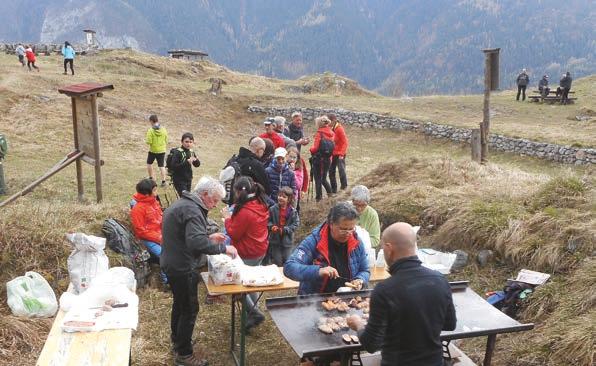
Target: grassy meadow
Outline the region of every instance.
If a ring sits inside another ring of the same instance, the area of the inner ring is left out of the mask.
[[[84,163],[86,203],[77,202],[75,167],[69,167],[0,212],[0,282],[5,282],[32,269],[44,275],[59,296],[68,286],[66,259],[71,250],[63,235],[70,230],[99,235],[103,220],[112,217],[128,220],[128,201],[138,180],[146,176],[144,140],[150,114],[157,113],[170,135],[170,148],[177,145],[182,132],[193,131],[201,167],[195,171],[195,181],[202,175],[217,175],[230,156],[262,129],[262,116],[245,112],[248,105],[339,107],[472,128],[481,120],[482,95],[442,96],[391,99],[356,91],[324,94],[301,94],[288,91],[305,81],[274,79],[238,73],[207,61],[192,63],[118,49],[75,59],[75,76],[62,75],[61,58],[39,56],[40,73],[24,71],[12,55],[0,55],[0,133],[6,134],[11,148],[3,167],[11,194],[43,174],[73,149],[70,99],[56,92],[60,86],[88,81],[111,83],[116,88],[99,99],[103,155],[104,203],[94,205],[93,169]],[[349,184],[362,183],[372,188],[372,206],[378,209],[383,226],[401,219],[422,226],[421,244],[444,250],[465,249],[470,255],[470,265],[450,278],[468,280],[478,293],[499,289],[523,267],[553,274],[552,280],[531,296],[522,313],[522,321],[536,323],[535,331],[499,336],[493,365],[589,365],[594,363],[596,264],[594,260],[596,231],[595,167],[561,165],[530,158],[491,152],[490,163],[482,166],[469,162],[469,147],[410,133],[345,127],[351,144],[347,159]],[[511,90],[493,94],[492,133],[577,146],[595,147],[596,118],[580,122],[575,115],[594,115],[594,76],[573,82],[579,102],[565,107],[516,102]],[[139,326],[132,339],[132,365],[157,365],[170,364],[169,320],[172,296],[153,286],[137,291],[141,301]],[[0,292],[0,365],[34,365],[53,319],[20,319],[11,315],[6,303],[6,291]],[[195,332],[197,346],[214,365],[229,365],[229,304],[203,305],[205,287],[200,284],[201,308]],[[269,318],[248,338],[247,352],[250,365],[294,365],[299,360]],[[305,203],[299,238],[319,223],[334,200],[346,199],[346,192],[321,204]],[[476,362],[483,358],[485,338],[462,341],[462,348]],[[495,257],[488,266],[480,268],[475,262],[474,254],[481,249],[493,249]],[[222,95],[216,97],[207,92],[212,76],[226,80]],[[314,133],[312,121],[305,121],[307,133]],[[290,293],[272,293],[267,296],[285,295]],[[119,261],[110,254],[113,265]]]

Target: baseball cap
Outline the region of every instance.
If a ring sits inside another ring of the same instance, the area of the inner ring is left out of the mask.
[[[283,147],[279,147],[275,149],[274,154],[274,158],[280,157],[284,157],[284,159],[287,153],[287,150]]]

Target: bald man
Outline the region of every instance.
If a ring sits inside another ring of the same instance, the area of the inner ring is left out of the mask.
[[[412,227],[406,223],[395,223],[385,229],[381,237],[381,243],[391,277],[377,285],[372,292],[368,324],[364,326],[362,320],[356,316],[349,316],[348,325],[353,329],[359,331],[360,342],[369,353],[382,349],[382,366],[394,365],[405,366],[443,366],[440,334],[442,330],[454,330],[456,325],[456,316],[449,283],[442,274],[422,266],[416,254],[416,235]]]
[[[235,159],[239,166],[242,176],[249,176],[256,182],[260,183],[268,194],[272,193],[270,188],[269,179],[261,162],[260,159],[263,155],[265,150],[265,141],[259,137],[253,137],[249,140],[249,144],[248,148],[240,147],[238,155]]]

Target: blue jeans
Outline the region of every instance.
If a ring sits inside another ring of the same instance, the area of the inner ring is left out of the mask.
[[[143,240],[140,241],[143,243],[150,254],[155,257],[160,258],[161,253],[162,249],[160,244],[154,242]],[[167,277],[163,271],[160,271],[160,276],[163,283],[166,284],[168,283]]]

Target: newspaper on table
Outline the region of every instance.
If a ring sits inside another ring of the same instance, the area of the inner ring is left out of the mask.
[[[522,269],[518,274],[515,281],[526,283],[534,285],[542,285],[547,282],[550,277],[549,274],[533,271],[532,270]]]

